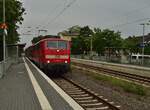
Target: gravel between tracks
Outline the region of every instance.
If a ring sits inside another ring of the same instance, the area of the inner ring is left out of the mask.
[[[80,70],[73,68],[72,71],[72,73],[68,73],[64,75],[66,76],[78,83],[81,84],[90,89],[101,95],[102,95],[106,98],[108,98],[108,100],[113,101],[119,105],[123,106],[120,108],[123,110],[150,110],[150,96],[140,96],[125,92],[120,88],[119,87],[115,87],[111,85],[95,79],[93,78],[88,74],[86,74],[90,72]]]

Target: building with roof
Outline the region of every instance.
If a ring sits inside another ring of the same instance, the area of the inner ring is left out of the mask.
[[[144,35],[144,44],[150,44],[150,33],[146,34],[148,35]],[[138,43],[142,44],[143,42],[143,36],[136,36],[136,38],[138,38],[140,42]]]
[[[58,36],[60,36],[60,38],[66,40],[71,41],[73,37],[74,38],[75,38],[79,36],[79,33],[68,33],[60,32],[59,31]]]

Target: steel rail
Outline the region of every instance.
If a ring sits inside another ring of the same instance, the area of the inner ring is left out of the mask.
[[[133,80],[141,83],[150,84],[150,77],[143,76],[135,74],[133,74],[125,72],[118,71],[110,69],[108,69],[96,66],[92,65],[85,64],[81,63],[72,62],[73,66],[74,65],[85,67],[91,69],[93,69],[99,71],[105,72],[107,74],[111,75],[120,76],[132,79]]]

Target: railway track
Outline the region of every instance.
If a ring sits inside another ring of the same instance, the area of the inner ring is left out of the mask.
[[[78,84],[77,84],[71,80],[69,79],[67,79],[63,77],[64,78],[59,78],[55,79],[57,78],[51,79],[57,84],[68,94],[78,103],[86,110],[120,110],[120,106],[115,105],[114,102],[107,101],[109,100],[107,99],[106,99],[102,96],[101,96],[86,88]]]
[[[78,63],[73,62],[72,64],[76,66],[84,67],[90,69],[96,70],[97,71],[101,71],[105,73],[106,74],[115,76],[120,77],[126,78],[132,80],[132,81],[136,81],[136,82],[150,86],[150,77],[143,76],[129,73],[125,72],[117,71],[113,70],[100,67],[94,66],[95,65],[90,65]]]

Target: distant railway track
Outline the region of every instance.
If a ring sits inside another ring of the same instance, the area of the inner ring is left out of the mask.
[[[110,69],[106,69],[106,68],[99,67],[92,65],[85,64],[73,62],[72,64],[76,66],[84,67],[90,69],[92,69],[98,71],[104,72],[105,74],[119,77],[129,79],[127,80],[131,80],[137,82],[141,84],[144,84],[150,86],[150,77],[143,76],[135,74],[133,74],[125,72],[118,71]]]
[[[115,103],[110,101],[109,102],[107,98],[106,100],[103,96],[101,96],[86,88],[80,85],[69,79],[63,78],[57,78],[59,79],[54,78],[53,81],[59,86],[69,95],[78,103],[86,110],[120,110],[120,106],[115,105]]]

